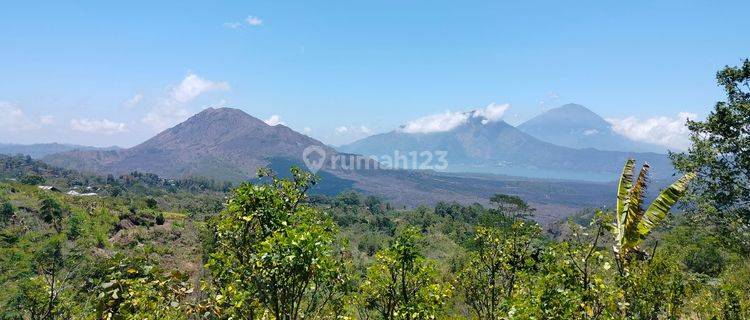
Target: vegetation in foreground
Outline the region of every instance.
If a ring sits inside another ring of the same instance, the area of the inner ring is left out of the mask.
[[[508,194],[492,197],[492,207],[441,203],[432,208],[397,210],[378,199],[347,192],[334,198],[306,195],[316,178],[295,168],[291,177],[283,180],[264,170],[268,183],[243,183],[224,198],[228,186],[195,179],[172,181],[138,173],[117,178],[88,176],[53,168],[23,157],[1,157],[3,177],[15,179],[0,184],[0,319],[300,319],[304,318],[411,319],[459,318],[488,319],[743,319],[750,317],[749,192],[750,98],[750,61],[740,67],[725,69],[717,76],[729,95],[704,122],[691,122],[694,146],[687,153],[671,155],[683,175],[646,206],[643,195],[648,184],[648,165],[635,174],[635,161],[626,162],[616,193],[614,210],[586,212],[546,231],[530,219],[534,211],[521,199]],[[39,183],[97,190],[98,196],[71,195],[38,188]],[[684,215],[669,215],[670,209],[683,197]]]

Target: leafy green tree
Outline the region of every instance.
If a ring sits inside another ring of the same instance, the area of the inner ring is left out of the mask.
[[[51,224],[58,233],[61,232],[62,226],[62,220],[64,217],[64,211],[60,203],[55,199],[51,197],[47,197],[42,200],[40,208],[40,212],[42,220],[46,223]]]
[[[383,211],[383,206],[382,201],[378,198],[374,196],[371,195],[366,198],[364,202],[365,205],[371,213],[376,214],[382,214],[384,210]]]
[[[723,87],[727,96],[726,101],[717,102],[714,109],[704,121],[688,121],[688,127],[691,132],[692,147],[685,153],[671,154],[675,167],[682,172],[697,172],[697,177],[691,185],[691,195],[696,205],[688,208],[688,212],[700,221],[711,222],[716,225],[724,238],[746,253],[750,253],[750,238],[746,231],[750,226],[750,147],[750,72],[750,60],[745,59],[740,67],[726,67],[717,73],[718,84]]]
[[[521,273],[529,270],[534,263],[531,259],[532,252],[531,243],[541,234],[541,230],[536,224],[517,220],[506,230],[495,228],[478,227],[474,241],[475,251],[471,253],[467,264],[459,275],[459,284],[464,294],[465,302],[471,309],[478,319],[497,319],[505,316],[503,311],[509,311],[509,301],[512,297]]]
[[[40,277],[44,281],[46,294],[45,301],[45,305],[43,314],[45,319],[54,319],[58,317],[60,311],[57,306],[60,304],[60,297],[63,291],[69,289],[70,281],[72,277],[73,273],[70,267],[73,257],[67,254],[65,246],[65,239],[60,234],[52,237],[42,245],[36,253],[34,264]]]
[[[373,317],[386,320],[401,319],[415,320],[420,319],[433,319],[443,314],[445,305],[452,293],[452,286],[439,283],[437,272],[430,262],[424,258],[417,243],[422,238],[416,229],[409,227],[402,230],[388,248],[377,253],[375,264],[368,269],[366,279],[362,284],[360,290],[361,305],[360,312],[363,318]]]
[[[644,210],[643,203],[648,181],[649,164],[644,164],[635,182],[633,180],[633,171],[636,161],[630,158],[625,165],[619,181],[616,205],[615,220],[611,229],[614,239],[613,248],[620,273],[624,276],[628,271],[628,262],[634,257],[639,260],[645,260],[648,254],[638,247],[643,241],[660,222],[665,219],[671,208],[686,192],[688,183],[695,177],[695,173],[688,173],[660,192],[656,199]]]
[[[361,203],[360,196],[357,192],[353,191],[346,191],[348,192],[343,192],[337,196],[337,203],[342,206],[359,206]]]
[[[227,205],[227,209],[218,215],[215,224],[215,242],[207,265],[214,276],[216,291],[214,302],[225,315],[241,318],[254,318],[266,309],[274,319],[293,320],[301,318],[334,317],[343,311],[343,298],[349,281],[344,270],[345,264],[335,248],[336,228],[331,219],[317,209],[306,205],[306,192],[315,182],[312,175],[297,168],[292,168],[292,179],[281,179],[264,170],[259,172],[260,177],[271,176],[271,183],[263,185],[245,183],[235,190]]]
[[[152,209],[156,209],[158,205],[157,201],[154,199],[150,197],[149,197],[145,200],[147,208]]]
[[[14,209],[12,204],[8,201],[3,201],[0,205],[0,222],[3,222],[8,220],[12,217],[14,213]]]
[[[84,230],[84,226],[86,221],[85,215],[79,212],[72,214],[68,219],[68,225],[67,236],[69,240],[74,240],[83,235]]]
[[[490,199],[490,203],[495,206],[497,211],[507,217],[524,218],[532,215],[535,209],[529,206],[524,200],[517,196],[504,194],[494,194]]]
[[[30,185],[36,185],[43,184],[45,181],[44,177],[34,174],[28,174],[30,175],[25,175],[21,177],[20,182]]]
[[[49,297],[47,284],[42,277],[34,276],[19,281],[17,291],[15,295],[6,307],[7,309],[0,312],[4,319],[23,319],[40,320],[50,316],[55,316],[49,310]]]

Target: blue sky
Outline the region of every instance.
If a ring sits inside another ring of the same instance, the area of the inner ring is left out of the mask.
[[[532,1],[505,3],[497,1],[348,1],[184,1],[168,3],[92,1],[75,4],[52,2],[4,4],[0,16],[0,117],[0,142],[62,142],[104,146],[109,145],[132,146],[208,106],[233,106],[262,119],[275,120],[330,144],[341,144],[369,134],[388,131],[420,117],[508,104],[502,119],[515,124],[568,101],[583,104],[616,124],[637,140],[648,134],[685,134],[673,125],[686,113],[702,118],[722,95],[713,78],[723,65],[735,65],[750,55],[750,21],[746,17],[750,4],[746,1]]]

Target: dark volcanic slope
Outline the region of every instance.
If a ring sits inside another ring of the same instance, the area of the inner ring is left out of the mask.
[[[129,149],[114,151],[79,151],[57,154],[46,157],[44,161],[56,165],[80,170],[107,173],[124,173],[137,170],[154,173],[165,177],[206,176],[221,180],[239,181],[254,176],[258,167],[268,165],[271,158],[300,158],[303,150],[308,146],[315,145],[334,152],[318,141],[296,132],[283,125],[270,126],[238,109],[224,108],[217,109],[209,108],[195,115],[184,122],[162,132],[143,143]]]
[[[665,153],[666,147],[631,140],[613,131],[611,125],[602,117],[583,106],[576,104],[567,104],[560,107],[552,109],[519,125],[519,129],[541,140],[563,146],[574,148],[593,148],[601,150],[620,151],[655,152]]]

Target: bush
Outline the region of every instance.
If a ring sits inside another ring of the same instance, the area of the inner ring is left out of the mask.
[[[14,208],[10,202],[3,202],[0,206],[0,221],[5,221],[9,219],[13,216],[14,212]]]
[[[683,261],[685,265],[690,271],[707,275],[713,277],[718,276],[723,270],[725,261],[720,252],[715,246],[701,246],[703,247],[694,248],[688,251]]]
[[[161,212],[159,212],[156,217],[156,224],[159,225],[163,225],[165,221],[165,218],[163,213]]]

